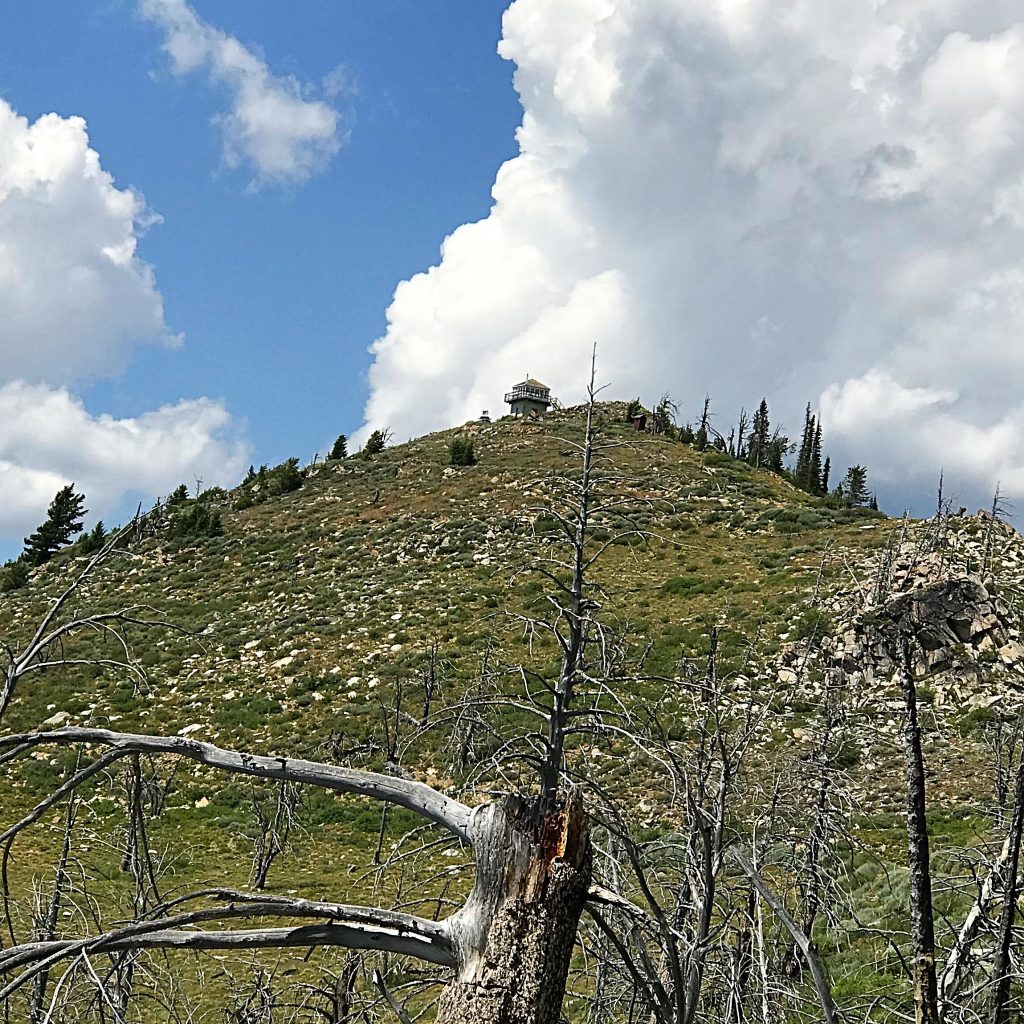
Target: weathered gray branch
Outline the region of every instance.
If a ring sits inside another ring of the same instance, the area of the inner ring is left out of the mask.
[[[0,999],[59,961],[78,955],[156,948],[211,949],[272,948],[330,945],[407,954],[443,966],[454,966],[455,958],[447,924],[384,909],[278,897],[263,898],[248,893],[223,893],[235,897],[225,906],[203,908],[152,920],[141,920],[92,937],[23,943],[0,952],[0,976],[22,968],[29,968],[0,991]],[[190,926],[205,922],[270,916],[327,918],[329,923],[275,928],[214,931],[191,930]]]
[[[784,927],[800,950],[808,966],[822,1009],[825,1024],[836,1024],[838,1018],[829,980],[816,949],[808,937],[788,912],[782,902],[769,887],[760,873],[747,856],[737,848],[731,847],[728,854],[741,869]]]
[[[279,780],[316,786],[334,791],[361,795],[399,805],[445,827],[462,839],[467,840],[470,808],[425,784],[379,773],[349,769],[301,759],[232,751],[186,737],[172,737],[125,733],[102,729],[70,727],[51,731],[33,732],[0,737],[0,750],[25,744],[36,746],[48,744],[69,745],[83,743],[107,746],[120,756],[142,753],[183,757],[212,768],[257,778]]]
[[[1010,838],[1008,834],[998,855],[991,865],[976,899],[964,919],[938,980],[939,1004],[939,1019],[944,1019],[958,991],[964,975],[969,966],[971,951],[995,895],[1001,886],[1006,863],[1010,855]]]
[[[5,644],[6,664],[3,670],[3,680],[0,686],[0,718],[12,701],[18,681],[30,672],[49,667],[53,664],[45,660],[45,652],[63,639],[84,628],[101,628],[113,632],[125,648],[124,639],[110,624],[132,621],[142,624],[144,620],[132,617],[137,608],[126,608],[117,612],[103,613],[58,623],[59,616],[76,592],[102,562],[110,556],[121,541],[142,521],[137,514],[130,524],[111,535],[101,549],[95,553],[66,589],[54,600],[38,624],[30,642],[18,653]],[[142,671],[135,665],[126,649],[126,662],[116,662],[121,667],[138,674]],[[174,628],[173,623],[160,623]]]
[[[126,937],[94,940],[85,951],[91,953],[160,948],[212,950],[330,946],[405,954],[446,967],[454,967],[454,961],[449,951],[412,934],[361,924],[314,924],[289,927],[206,931],[183,929],[160,929]],[[38,944],[35,952],[50,957],[54,954],[74,954],[80,950],[82,944],[69,942]]]

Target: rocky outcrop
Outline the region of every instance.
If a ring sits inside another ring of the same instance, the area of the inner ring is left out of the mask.
[[[835,624],[828,634],[785,646],[776,662],[779,681],[818,689],[825,673],[838,670],[851,681],[852,688],[867,703],[891,698],[890,684],[902,658],[903,639],[908,641],[913,673],[933,691],[935,705],[984,706],[1024,691],[1024,647],[1015,609],[1002,596],[995,575],[987,571],[984,578],[970,567],[994,562],[1009,587],[1019,582],[1018,566],[1024,565],[1024,539],[1010,528],[998,523],[1001,546],[997,557],[983,558],[978,534],[986,528],[986,520],[970,516],[955,523],[938,545],[923,545],[920,536],[906,538],[880,560],[872,584],[840,592],[824,604],[825,619]]]

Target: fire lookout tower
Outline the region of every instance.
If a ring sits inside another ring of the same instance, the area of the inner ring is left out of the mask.
[[[549,387],[534,379],[528,379],[515,385],[511,391],[505,395],[504,401],[511,405],[511,414],[516,417],[522,416],[543,415],[552,404]]]

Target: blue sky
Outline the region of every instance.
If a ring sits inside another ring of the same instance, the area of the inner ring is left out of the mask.
[[[248,465],[321,452],[336,434],[390,427],[399,440],[498,410],[504,390],[529,371],[568,403],[579,399],[592,346],[614,395],[654,402],[667,390],[691,419],[710,392],[714,422],[723,432],[767,395],[775,422],[795,436],[808,401],[820,415],[834,468],[865,462],[884,509],[928,512],[941,469],[954,502],[986,506],[997,481],[1012,498],[1024,492],[1024,73],[1024,17],[1018,0],[943,0],[943,4],[674,0],[352,0],[295,4],[209,0],[34,0],[9,17],[0,41],[0,554],[12,554],[60,485],[73,479],[108,522],[181,481],[233,484]]]
[[[133,2],[68,3],[42,0],[21,7],[0,39],[0,96],[29,122],[50,111],[86,118],[89,141],[119,188],[136,188],[161,220],[143,233],[137,254],[154,268],[169,328],[186,336],[182,347],[139,346],[119,373],[86,376],[73,386],[91,413],[127,418],[182,398],[209,396],[221,400],[243,427],[255,461],[275,462],[295,453],[306,459],[341,432],[358,428],[367,394],[368,345],[385,329],[384,311],[399,280],[436,261],[441,240],[460,223],[487,215],[495,170],[515,152],[514,129],[522,113],[511,84],[512,67],[496,54],[504,3],[493,0],[351,0],[290,5],[205,2],[195,8],[202,18],[262,55],[272,73],[315,83],[340,66],[347,86],[333,102],[348,139],[322,172],[299,185],[268,183],[253,192],[251,167],[226,168],[212,120],[225,106],[226,90],[197,77],[175,77],[161,48],[161,30],[140,17]]]
[[[522,113],[511,86],[511,67],[495,54],[504,3],[491,0],[408,0],[387,5],[375,0],[303,3],[300,16],[287,4],[204,3],[196,7],[205,19],[260,50],[274,72],[315,81],[342,64],[353,88],[337,102],[352,136],[326,170],[302,185],[246,190],[250,172],[225,170],[210,120],[223,106],[223,92],[200,81],[175,80],[159,47],[160,32],[136,17],[134,3],[77,4],[40,0],[19,11],[16,30],[0,38],[0,94],[30,120],[49,111],[86,117],[90,140],[118,185],[137,188],[163,220],[143,237],[139,254],[156,268],[169,326],[187,337],[182,349],[142,349],[121,376],[93,383],[85,393],[90,410],[123,416],[195,393],[223,398],[235,415],[245,417],[257,461],[312,454],[324,439],[360,426],[366,393],[367,346],[384,329],[384,311],[399,280],[437,260],[439,242],[460,223],[487,215],[494,172],[515,150],[513,131]]]

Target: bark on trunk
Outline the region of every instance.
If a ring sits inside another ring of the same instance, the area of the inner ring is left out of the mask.
[[[925,776],[917,711],[916,688],[908,644],[904,640],[901,679],[905,709],[903,736],[906,767],[908,860],[910,880],[910,916],[915,1013],[917,1024],[937,1024],[939,1020],[928,828],[926,814]]]
[[[577,928],[591,879],[591,849],[586,819],[578,802],[559,805],[541,817],[536,802],[513,797],[477,809],[468,827],[476,853],[476,881],[468,902],[450,920],[459,962],[455,979],[445,987],[439,1002],[437,1024],[558,1024]]]

